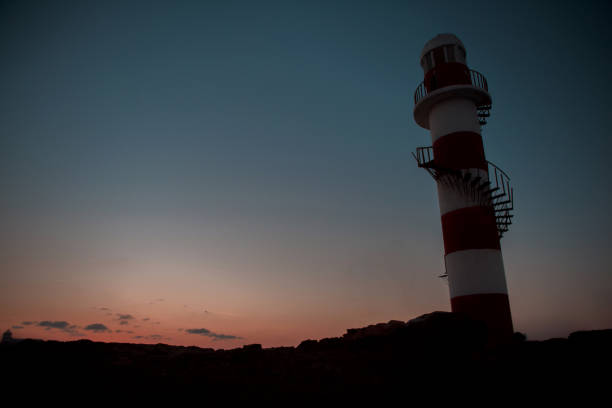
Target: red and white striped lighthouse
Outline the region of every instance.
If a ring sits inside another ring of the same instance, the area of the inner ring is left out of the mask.
[[[512,221],[513,199],[508,176],[497,167],[485,159],[481,130],[490,114],[491,100],[485,76],[467,67],[465,49],[461,41],[453,34],[440,34],[425,44],[419,60],[424,71],[424,79],[415,92],[414,118],[418,125],[431,131],[432,146],[418,148],[415,156],[419,166],[426,169],[437,182],[438,194],[444,243],[446,272],[443,276],[448,278],[452,310],[486,322],[492,343],[511,338],[513,328],[500,243],[501,237]]]

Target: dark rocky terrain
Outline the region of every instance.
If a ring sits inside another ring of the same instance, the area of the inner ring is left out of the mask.
[[[556,389],[581,384],[596,387],[607,379],[612,360],[612,330],[576,332],[567,337],[542,341],[528,341],[518,332],[509,344],[493,347],[486,344],[487,333],[482,325],[456,314],[444,312],[434,312],[406,322],[392,321],[358,329],[350,329],[342,337],[303,341],[298,347],[262,348],[258,343],[231,350],[218,350],[160,344],[154,345],[94,342],[85,340],[67,342],[32,340],[11,341],[8,337],[0,346],[0,361],[8,390],[11,385],[27,384],[32,390],[50,386],[56,389],[73,389],[77,387],[118,390],[145,390],[158,392],[195,391],[208,395],[219,394],[234,396],[272,395],[278,398],[300,395],[334,395],[355,398],[361,395],[398,393],[403,396],[426,389],[438,389],[442,391],[461,386],[468,390],[526,387],[541,388],[542,383],[555,384]]]

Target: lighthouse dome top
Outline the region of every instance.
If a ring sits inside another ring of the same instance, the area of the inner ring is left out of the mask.
[[[460,46],[465,51],[465,47],[459,38],[453,34],[447,33],[437,35],[426,43],[420,55],[420,60],[429,52],[434,49],[446,45],[456,45]]]

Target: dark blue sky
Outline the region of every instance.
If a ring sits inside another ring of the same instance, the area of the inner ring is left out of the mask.
[[[0,321],[8,324],[17,316],[40,313],[58,298],[71,299],[58,314],[97,305],[127,305],[133,297],[183,299],[244,315],[255,313],[269,332],[287,318],[330,336],[341,328],[449,308],[447,287],[435,277],[443,270],[441,231],[434,181],[416,166],[409,152],[430,143],[428,132],[418,127],[412,119],[413,93],[423,76],[417,59],[425,42],[440,32],[454,32],[466,45],[470,67],[486,75],[493,100],[492,116],[483,133],[487,158],[508,172],[515,187],[516,220],[502,241],[515,327],[534,336],[561,335],[571,330],[612,325],[611,305],[612,274],[606,256],[612,224],[609,212],[610,104],[611,6],[605,2],[358,2],[153,2],[55,2],[5,1],[0,4],[0,203],[2,259]],[[295,341],[288,333],[267,339],[270,344]],[[100,267],[118,261],[123,267]]]

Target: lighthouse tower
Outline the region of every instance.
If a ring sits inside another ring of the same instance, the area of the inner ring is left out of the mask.
[[[485,76],[467,67],[465,46],[454,34],[440,34],[426,43],[420,56],[420,63],[424,71],[424,79],[415,92],[414,118],[418,125],[430,131],[433,146],[418,147],[414,155],[419,167],[428,171],[437,183],[438,196],[444,244],[446,271],[442,276],[448,279],[452,311],[465,314],[488,325],[490,342],[496,343],[511,338],[513,328],[500,243],[500,239],[512,221],[513,195],[508,176],[500,169],[485,159],[481,130],[490,115],[491,101]]]

